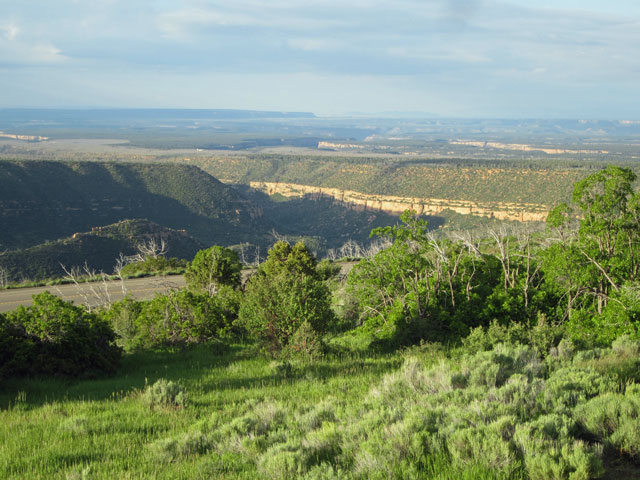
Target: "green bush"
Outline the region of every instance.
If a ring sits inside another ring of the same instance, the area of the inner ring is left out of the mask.
[[[422,348],[407,349],[403,366],[383,377],[364,397],[352,402],[341,402],[331,398],[298,405],[253,399],[234,406],[235,415],[225,418],[217,416],[198,424],[198,433],[156,442],[153,446],[164,461],[215,450],[216,456],[229,459],[236,467],[244,459],[243,469],[270,478],[366,478],[377,479],[466,478],[588,480],[603,475],[603,454],[612,459],[621,455],[636,462],[639,454],[640,385],[629,383],[624,394],[611,393],[621,386],[607,371],[600,372],[577,361],[580,354],[563,353],[542,359],[535,347],[501,342],[491,350],[450,358],[440,354],[438,362]],[[280,378],[291,377],[291,364],[281,363],[272,366]],[[616,351],[634,352],[635,344],[624,338],[616,343]],[[600,360],[616,354],[611,348],[591,356]],[[570,342],[561,342],[559,351],[572,352]],[[226,471],[218,461],[213,468],[220,472]]]
[[[182,259],[174,258],[166,258],[162,256],[156,257],[148,257],[142,261],[131,263],[126,265],[121,269],[120,274],[125,277],[132,277],[144,275],[161,274],[180,272],[184,271],[187,265],[187,261]]]
[[[185,407],[188,399],[186,391],[183,386],[176,382],[166,380],[161,378],[151,385],[147,386],[142,397],[144,402],[149,408],[162,407]]]
[[[160,463],[169,463],[185,457],[207,453],[212,447],[210,440],[207,436],[199,432],[191,432],[182,435],[176,438],[164,439],[160,440],[149,445],[149,450],[154,460]]]
[[[305,327],[306,333],[300,331],[299,340],[310,339],[311,331],[322,334],[334,320],[334,315],[330,305],[330,293],[317,270],[317,261],[302,242],[292,247],[284,242],[277,242],[269,252],[268,258],[259,268],[257,273],[248,281],[239,312],[239,323],[272,354],[277,355],[290,344],[291,340],[303,324],[307,323],[311,328]],[[314,340],[304,348],[311,347],[318,342]]]
[[[576,417],[584,429],[599,440],[611,452],[623,453],[636,459],[640,459],[640,393],[629,388],[626,394],[608,393],[592,399],[576,407]]]
[[[233,288],[239,287],[241,283],[241,274],[242,266],[238,254],[231,249],[219,246],[213,246],[205,250],[201,250],[197,253],[192,262],[187,265],[187,269],[185,275],[185,279],[189,288],[196,290],[203,290],[207,292],[211,295],[215,294],[222,286],[229,286]]]
[[[41,342],[39,338],[34,335],[29,335],[26,331],[23,325],[10,321],[0,313],[0,379],[12,376],[22,376],[31,373],[33,368],[33,359],[37,357],[38,352],[41,348]]]
[[[540,317],[537,324],[533,326],[527,326],[526,324],[514,322],[504,325],[495,320],[485,327],[480,326],[472,329],[469,335],[462,339],[462,343],[466,351],[470,353],[475,353],[490,350],[497,344],[504,343],[517,343],[533,347],[539,355],[546,356],[560,343],[564,333],[564,327],[555,325],[549,324],[544,317]]]
[[[113,326],[119,335],[119,343],[128,351],[157,347],[176,346],[185,346],[199,343],[218,342],[224,341],[236,332],[234,325],[239,307],[240,293],[228,287],[223,287],[213,296],[184,289],[156,296],[153,300],[142,302],[126,299],[116,303],[103,315]]]
[[[130,352],[135,350],[138,345],[139,340],[137,337],[138,330],[137,323],[138,318],[143,308],[144,302],[134,300],[133,298],[127,296],[122,300],[111,305],[109,309],[101,311],[101,315],[109,322],[117,336],[117,344],[124,349],[125,352]]]
[[[1,335],[1,342],[13,341],[5,367],[4,375],[15,376],[30,374],[58,375],[67,376],[90,376],[101,373],[112,373],[118,367],[122,351],[116,344],[116,336],[109,323],[97,315],[86,311],[82,308],[65,301],[47,292],[34,296],[32,305],[28,307],[20,307],[7,315]]]
[[[447,447],[453,461],[459,464],[468,465],[482,465],[494,470],[498,470],[505,473],[509,473],[519,468],[515,450],[509,441],[505,441],[498,431],[489,427],[481,428],[462,428],[455,431],[447,437]]]
[[[563,366],[551,374],[546,382],[546,388],[542,394],[538,399],[544,410],[551,411],[563,411],[568,408],[572,408],[581,403],[600,394],[609,392],[615,389],[615,382],[591,368],[587,367]]]
[[[320,335],[311,325],[308,321],[304,321],[291,337],[287,345],[282,352],[282,356],[288,358],[295,358],[303,360],[310,360],[319,358],[324,352],[325,346]]]
[[[636,358],[640,357],[640,340],[636,340],[632,339],[629,335],[621,335],[612,342],[611,347],[612,352],[619,356],[627,357]]]

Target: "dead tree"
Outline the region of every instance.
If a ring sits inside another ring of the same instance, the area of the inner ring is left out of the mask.
[[[163,238],[158,241],[154,236],[136,245],[137,253],[133,257],[137,261],[143,261],[149,258],[157,258],[166,254],[168,250],[168,246]]]
[[[74,284],[79,296],[83,298],[83,303],[88,310],[92,310],[94,305],[110,307],[112,303],[107,281],[107,275],[102,272],[97,273],[85,263],[83,267],[76,266],[68,269],[62,264],[59,264],[65,273],[64,278]],[[58,293],[61,293],[58,288]]]

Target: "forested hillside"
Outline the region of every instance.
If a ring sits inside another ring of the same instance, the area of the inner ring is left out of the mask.
[[[62,266],[69,269],[86,265],[91,270],[111,273],[120,255],[131,256],[138,252],[138,246],[155,242],[158,246],[164,241],[165,248],[162,255],[184,259],[191,259],[204,245],[189,236],[186,232],[167,228],[146,220],[125,220],[115,224],[95,228],[91,232],[77,233],[72,236],[34,246],[24,249],[12,250],[0,255],[0,265],[7,281],[16,282],[62,277],[65,273]]]
[[[204,243],[229,243],[241,241],[262,221],[260,211],[238,193],[196,167],[183,165],[81,162],[3,161],[0,165],[0,250],[26,247],[88,231],[94,227],[112,224],[125,219],[144,218],[170,228],[183,229]]]
[[[206,171],[222,180],[246,184],[255,181],[293,183],[350,190],[371,194],[486,202],[507,202],[540,204],[552,206],[557,202],[567,200],[573,183],[590,172],[594,165],[563,162],[536,162],[533,166],[527,162],[477,162],[466,160],[444,159],[406,159],[375,157],[333,156],[304,157],[292,155],[255,155],[246,157],[226,156],[198,159],[197,164]]]

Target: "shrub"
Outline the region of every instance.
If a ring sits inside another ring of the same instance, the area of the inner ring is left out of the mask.
[[[175,258],[170,258],[168,259],[163,256],[152,257],[150,256],[141,261],[127,264],[121,269],[120,274],[124,277],[131,277],[155,274],[162,274],[185,271],[184,270],[187,264],[186,260]]]
[[[582,442],[576,441],[568,444],[561,445],[551,442],[539,442],[536,452],[525,455],[524,460],[528,477],[532,480],[587,480],[600,477],[604,472],[601,460]]]
[[[486,427],[484,428],[467,428],[457,430],[447,437],[447,444],[448,450],[454,462],[466,465],[482,465],[494,470],[498,470],[506,473],[514,470],[519,467],[515,452],[509,441],[504,440],[497,430]]]
[[[564,360],[570,359],[573,355],[575,351],[575,346],[573,342],[569,339],[564,339],[560,341],[557,347],[557,353],[558,357]]]
[[[301,455],[298,451],[290,451],[286,446],[278,445],[267,451],[261,458],[258,467],[259,471],[267,478],[274,479],[284,479],[299,478],[304,472]]]
[[[291,358],[295,358],[305,360],[317,359],[323,354],[325,347],[321,337],[317,331],[313,329],[310,323],[305,320],[292,336],[284,350],[282,356]]]
[[[236,289],[241,283],[241,275],[242,265],[237,253],[231,249],[218,246],[213,246],[205,250],[201,250],[197,253],[192,262],[187,265],[187,269],[185,275],[185,279],[189,288],[196,290],[203,290],[207,292],[211,295],[215,294],[222,286],[229,286]]]
[[[336,422],[335,407],[330,403],[325,401],[317,405],[312,409],[299,416],[298,423],[303,430],[304,431],[308,431],[316,429],[326,422]]]
[[[330,306],[330,293],[316,269],[316,259],[312,256],[303,243],[299,243],[292,247],[284,242],[277,242],[269,252],[268,258],[259,268],[258,272],[248,282],[239,312],[239,321],[271,354],[276,355],[289,345],[292,338],[305,322],[312,328],[306,327],[300,332],[299,340],[308,339],[311,331],[322,334],[335,318]],[[318,343],[314,340],[307,348]]]
[[[640,394],[632,389],[628,389],[625,395],[610,393],[594,398],[576,408],[576,417],[586,431],[593,435],[611,451],[623,453],[635,458],[640,458]]]
[[[186,405],[188,398],[186,391],[183,386],[178,383],[161,378],[152,385],[147,386],[142,397],[145,404],[151,408],[158,407],[183,407]]]
[[[477,327],[471,330],[470,334],[462,340],[464,348],[470,353],[475,353],[490,350],[497,344],[502,343],[518,343],[535,348],[539,355],[544,356],[550,353],[552,347],[557,346],[563,337],[564,327],[549,324],[544,316],[540,316],[536,325],[529,327],[522,323],[518,323],[514,322],[507,325],[500,324],[497,320],[493,320],[488,327]]]
[[[16,343],[11,349],[11,357],[8,362],[11,369],[7,375],[38,374],[73,376],[89,376],[99,373],[111,373],[118,367],[122,351],[115,343],[116,335],[108,323],[98,316],[68,302],[64,301],[48,292],[34,296],[32,305],[28,307],[20,307],[15,311],[8,314],[8,327],[5,322],[3,338],[12,338]]]
[[[104,315],[111,323],[120,335],[119,342],[127,351],[164,346],[181,346],[225,340],[234,333],[234,322],[237,315],[240,293],[225,286],[214,296],[204,293],[193,292],[185,289],[155,296],[153,300],[145,302],[138,302],[128,299],[115,303]]]
[[[204,434],[200,432],[190,432],[175,438],[163,439],[149,445],[149,449],[154,459],[161,463],[169,463],[185,457],[207,453],[212,447],[210,439]]]
[[[0,379],[12,376],[22,376],[30,373],[34,370],[33,360],[42,347],[40,339],[34,335],[29,335],[26,331],[23,325],[11,322],[0,313]]]
[[[503,385],[508,378],[515,374],[522,374],[530,378],[539,377],[544,368],[539,359],[535,350],[530,347],[519,345],[498,344],[492,351],[479,353],[472,357],[465,358],[463,363],[470,373],[469,381],[472,385],[494,387]]]
[[[108,321],[114,330],[117,336],[116,343],[127,352],[134,351],[138,345],[137,333],[138,333],[137,321],[145,302],[136,301],[130,297],[126,298],[111,305],[110,309],[102,311],[102,316]]]
[[[578,404],[598,395],[615,389],[615,385],[611,380],[588,367],[582,368],[570,366],[571,367],[563,367],[552,373],[546,383],[546,387],[542,394],[538,399],[543,409],[547,411],[561,411],[569,407],[574,407]]]
[[[640,340],[631,339],[629,335],[621,335],[612,342],[611,347],[612,351],[616,354],[620,356],[627,357],[640,357]]]

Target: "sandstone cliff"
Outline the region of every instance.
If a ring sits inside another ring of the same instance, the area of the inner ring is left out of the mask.
[[[438,214],[445,210],[451,210],[461,214],[468,214],[493,218],[501,220],[514,220],[526,222],[535,221],[545,221],[549,210],[547,205],[528,203],[512,203],[488,202],[484,203],[462,200],[390,196],[366,194],[355,191],[287,183],[265,182],[250,182],[250,186],[271,195],[276,193],[288,197],[292,197],[308,195],[320,197],[331,197],[338,201],[363,210],[375,210],[393,214],[399,214],[408,209],[412,209],[421,214]]]

